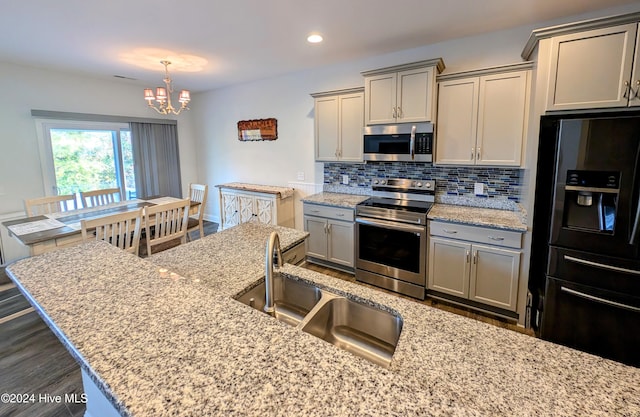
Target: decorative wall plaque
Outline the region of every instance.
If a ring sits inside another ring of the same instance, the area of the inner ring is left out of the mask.
[[[238,124],[238,140],[243,141],[277,140],[277,119],[273,118],[262,119],[239,121]]]

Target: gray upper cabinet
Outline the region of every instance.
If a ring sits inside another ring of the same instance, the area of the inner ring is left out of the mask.
[[[542,103],[541,110],[552,111],[563,111],[640,106],[640,12],[630,13],[537,29],[533,31],[521,54],[525,60],[532,59],[537,54],[537,72],[536,87],[540,93],[537,99]]]
[[[423,61],[380,69],[362,72],[365,80],[365,125],[428,122],[432,122],[435,118],[436,76],[445,68],[442,59],[438,59]]]
[[[635,106],[640,104],[638,89],[640,85],[640,78],[636,40],[638,36],[638,23],[627,24],[554,37],[551,42],[550,78],[547,99],[547,110],[563,110]]]
[[[447,75],[438,77],[438,119],[436,127],[435,163],[440,164],[496,166],[520,166],[522,161],[522,148],[528,124],[531,71],[532,63],[516,64]]]
[[[363,162],[363,143],[362,130],[364,126],[364,98],[363,87],[358,88],[311,94],[315,102],[314,110],[315,142],[315,161],[324,161]]]

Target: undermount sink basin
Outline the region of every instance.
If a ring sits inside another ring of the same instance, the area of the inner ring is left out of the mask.
[[[401,316],[320,289],[308,283],[290,278],[277,273],[274,277],[274,296],[275,312],[273,316],[279,320],[326,341],[336,346],[384,367],[389,366],[402,330],[403,322]],[[264,313],[265,299],[265,284],[264,281],[235,299]]]
[[[284,277],[280,274],[274,276],[274,290],[275,316],[278,320],[296,327],[321,299],[322,293],[320,289],[316,287],[297,280]],[[237,298],[237,300],[258,310],[264,312],[265,300],[265,281],[241,296]]]
[[[402,328],[402,318],[386,311],[340,297],[331,299],[321,306],[309,320],[303,325],[302,330],[337,346],[387,368],[395,351]]]

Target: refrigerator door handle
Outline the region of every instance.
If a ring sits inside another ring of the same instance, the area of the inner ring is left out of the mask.
[[[640,308],[621,303],[598,297],[578,291],[562,286],[561,285],[560,290],[562,291],[585,299],[607,305],[624,309],[634,312],[640,312]]]
[[[637,204],[635,219],[629,240],[629,244],[633,245],[635,241],[636,235],[638,231],[638,226],[640,222],[640,195]]]
[[[640,275],[640,271],[624,268],[614,266],[600,263],[586,260],[578,258],[572,256],[564,255],[564,260],[572,262],[586,265],[608,270],[625,273],[636,275]]]

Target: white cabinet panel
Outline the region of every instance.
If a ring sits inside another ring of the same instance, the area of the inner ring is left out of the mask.
[[[431,122],[435,120],[436,74],[444,70],[444,62],[440,59],[436,59],[363,72],[365,85],[364,92],[365,111],[364,116],[366,125],[404,123]]]
[[[436,164],[499,166],[520,166],[522,161],[522,150],[527,128],[529,104],[531,70],[515,70],[531,66],[530,62],[513,66],[503,66],[496,69],[472,71],[479,76],[470,77],[452,74],[439,78],[438,121],[436,125]]]
[[[547,110],[565,110],[614,107],[625,107],[629,105],[630,87],[636,81],[631,79],[638,23],[629,24],[597,29],[554,37],[551,41],[551,48],[549,85],[547,97]]]
[[[315,122],[315,161],[330,161],[363,162],[363,146],[362,129],[364,125],[364,96],[362,88],[312,94],[315,100],[314,114]]]
[[[521,251],[521,233],[490,228],[433,221],[429,221],[429,264],[428,289],[446,294],[511,311],[516,311]],[[505,246],[511,246],[518,249],[512,249],[484,244],[487,240],[498,242]]]
[[[279,225],[289,227],[294,227],[294,219],[293,196],[284,199],[275,194],[269,194],[231,189],[220,187],[220,197],[222,229],[226,229],[235,225],[251,221],[256,221],[265,224]]]
[[[311,234],[307,240],[307,255],[309,261],[325,261],[333,265],[343,267],[350,271],[355,265],[355,248],[354,244],[355,238],[354,209],[327,206],[305,202],[303,207],[304,217],[304,229]]]

